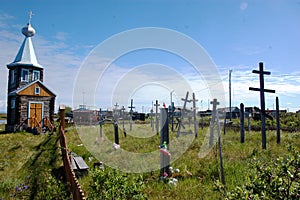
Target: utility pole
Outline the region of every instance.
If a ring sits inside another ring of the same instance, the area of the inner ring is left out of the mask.
[[[232,108],[231,101],[231,75],[232,71],[230,68],[229,73],[229,107],[230,117],[230,121],[232,121],[232,113],[231,106]],[[226,110],[225,112],[225,119],[226,117]]]

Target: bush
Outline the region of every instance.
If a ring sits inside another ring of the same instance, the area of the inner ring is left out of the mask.
[[[88,198],[91,199],[116,199],[114,200],[121,199],[146,199],[146,195],[143,192],[144,184],[142,176],[129,176],[128,174],[122,173],[116,170],[106,168],[105,171],[99,169],[95,169],[91,171],[92,181],[90,184],[91,189]]]
[[[300,199],[300,154],[294,147],[290,146],[288,150],[289,150],[289,154],[285,157],[280,157],[273,161],[268,163],[259,161],[255,159],[254,165],[253,166],[254,170],[254,174],[249,176],[245,185],[236,187],[235,189],[229,192],[225,192],[225,188],[219,183],[221,182],[216,182],[217,188],[223,195],[227,199]]]

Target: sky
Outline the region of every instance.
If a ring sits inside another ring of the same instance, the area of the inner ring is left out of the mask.
[[[239,106],[241,102],[246,106],[260,106],[259,92],[249,91],[249,87],[259,87],[259,77],[251,71],[257,70],[259,62],[263,62],[265,71],[270,71],[271,75],[265,76],[265,88],[277,90],[275,94],[265,93],[266,108],[271,109],[275,108],[275,97],[278,96],[281,108],[292,112],[300,110],[300,0],[229,0],[225,1],[217,0],[108,0],[75,0],[71,1],[63,0],[38,0],[18,1],[0,0],[0,112],[6,112],[7,84],[8,70],[6,66],[14,60],[24,38],[20,30],[28,23],[28,11],[33,11],[31,24],[37,32],[32,38],[38,62],[44,67],[44,82],[56,95],[56,112],[60,103],[76,108],[82,103],[97,108],[111,109],[116,103],[127,108],[130,103],[130,99],[134,99],[135,110],[149,112],[153,101],[158,100],[162,106],[163,102],[169,104],[171,97],[177,106],[184,106],[181,98],[185,98],[187,90],[189,93],[188,99],[192,99],[192,92],[196,95],[198,111],[211,107],[209,103],[213,98],[218,98],[222,106],[229,106],[229,70],[231,70],[232,106]],[[165,32],[167,37],[161,37]],[[193,47],[194,42],[199,46]],[[142,45],[137,48],[134,44]]]

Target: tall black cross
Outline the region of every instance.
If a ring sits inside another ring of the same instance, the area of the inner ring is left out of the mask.
[[[260,84],[260,88],[257,88],[249,87],[249,90],[255,91],[259,91],[260,93],[261,112],[261,116],[262,136],[262,148],[265,149],[266,149],[266,138],[265,121],[265,99],[264,92],[275,93],[275,90],[267,89],[264,88],[264,75],[270,75],[271,73],[272,72],[264,71],[263,70],[263,64],[261,61],[259,64],[259,70],[253,70],[252,73],[259,74]]]
[[[127,108],[130,108],[130,131],[132,131],[132,120],[133,108],[135,108],[133,105],[133,99],[131,99],[131,105]]]
[[[156,108],[156,113],[155,117],[156,123],[156,130],[158,136],[159,133],[159,128],[158,113],[158,107],[161,105],[157,102],[159,101],[157,99],[156,102],[154,105]]]

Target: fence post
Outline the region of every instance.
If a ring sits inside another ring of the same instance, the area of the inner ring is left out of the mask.
[[[65,105],[61,104],[59,107],[60,115],[60,129],[61,127],[64,131],[65,127]]]

